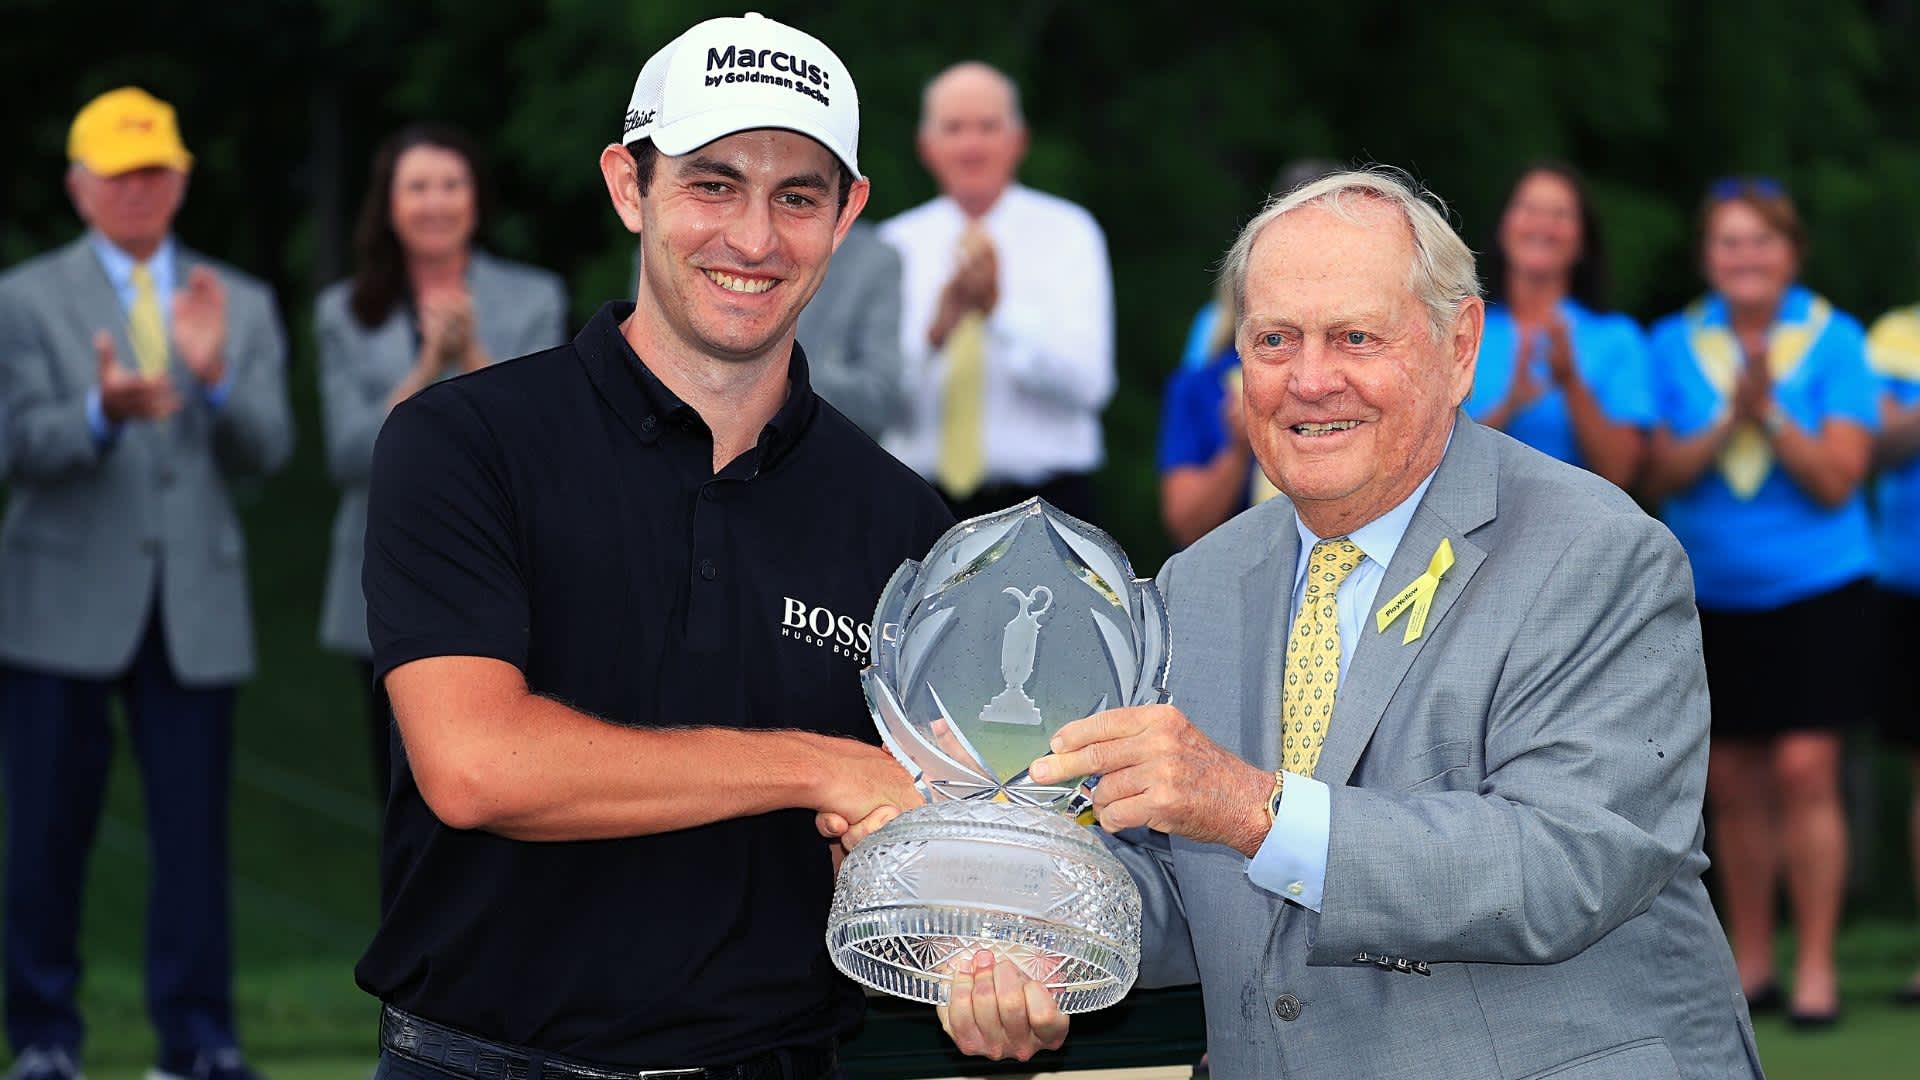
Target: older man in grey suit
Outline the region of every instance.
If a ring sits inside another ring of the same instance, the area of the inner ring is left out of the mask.
[[[83,1030],[73,997],[79,974],[76,939],[81,887],[110,759],[109,698],[119,696],[144,782],[154,867],[149,899],[147,996],[160,1050],[154,1077],[241,1080],[251,1075],[236,1051],[231,1009],[226,834],[233,691],[253,670],[244,545],[227,484],[235,477],[273,472],[290,452],[292,435],[284,388],[284,339],[266,286],[179,246],[170,234],[191,166],[169,106],[132,87],[102,95],[79,113],[70,135],[68,190],[89,230],[84,237],[0,277],[0,395],[14,486],[0,534],[0,704],[7,838],[5,958],[5,1027],[17,1055],[12,1076],[50,1080],[75,1076]]]
[[[1688,563],[1670,534],[1613,487],[1475,424],[1457,410],[1470,386],[1484,316],[1471,256],[1435,208],[1395,175],[1340,173],[1298,190],[1253,219],[1229,255],[1227,270],[1244,314],[1238,333],[1251,441],[1264,469],[1286,496],[1244,513],[1172,560],[1161,574],[1175,642],[1171,705],[1106,712],[1061,729],[1034,779],[1101,773],[1095,807],[1143,891],[1148,917],[1143,983],[1202,982],[1214,1070],[1221,1077],[1490,1078],[1746,1077],[1761,1071],[1728,948],[1701,882],[1707,701]],[[957,981],[946,1023],[963,1050],[1016,1057],[1063,1039],[1067,1022],[1021,974],[982,955]]]

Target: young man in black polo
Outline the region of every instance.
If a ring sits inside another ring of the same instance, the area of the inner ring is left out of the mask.
[[[905,773],[879,747],[856,680],[869,644],[860,628],[901,560],[923,555],[951,521],[936,493],[812,393],[793,325],[869,193],[856,162],[855,86],[836,56],[811,36],[751,15],[699,24],[653,57],[639,76],[622,143],[600,158],[614,208],[645,253],[636,303],[606,305],[570,344],[432,387],[393,412],[376,449],[364,578],[377,672],[390,692],[409,770],[388,803],[382,924],[356,975],[383,1003],[381,1077],[637,1075],[807,1080],[834,1075],[833,1046],[859,1017],[861,995],[832,969],[822,941],[834,867],[814,814],[850,820],[919,801]]]

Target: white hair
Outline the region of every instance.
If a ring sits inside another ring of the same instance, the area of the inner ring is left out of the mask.
[[[1269,200],[1260,212],[1242,229],[1222,263],[1222,277],[1240,312],[1246,311],[1246,280],[1252,247],[1267,227],[1286,214],[1307,206],[1317,206],[1351,223],[1364,224],[1355,203],[1386,204],[1397,209],[1410,228],[1414,251],[1408,285],[1427,309],[1434,339],[1443,340],[1465,301],[1482,295],[1472,252],[1447,221],[1445,203],[1402,171],[1381,165],[1326,175]]]
[[[970,73],[976,73],[988,76],[1003,88],[1008,98],[1008,114],[1010,125],[1015,129],[1023,129],[1025,125],[1019,88],[1012,78],[999,69],[982,61],[970,60],[956,63],[944,69],[929,80],[923,87],[919,128],[924,131],[931,125],[933,97],[941,85],[953,76]]]

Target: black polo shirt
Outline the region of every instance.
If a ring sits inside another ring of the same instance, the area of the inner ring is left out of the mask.
[[[714,475],[709,429],[637,359],[618,328],[633,305],[607,304],[570,344],[432,386],[392,412],[375,448],[364,574],[376,674],[430,655],[481,655],[516,664],[533,690],[618,725],[804,729],[878,743],[857,679],[868,659],[864,632],[884,583],[904,558],[921,558],[952,520],[937,494],[810,390],[803,351],[793,349],[788,398],[753,448]],[[662,1068],[731,1063],[777,1047],[828,1045],[859,1020],[861,995],[832,968],[822,941],[833,882],[828,851],[807,810],[786,810],[664,834],[611,841],[535,843],[443,826],[407,774],[390,797],[383,841],[382,924],[355,973],[360,986],[398,1008],[481,1036],[617,1067]]]

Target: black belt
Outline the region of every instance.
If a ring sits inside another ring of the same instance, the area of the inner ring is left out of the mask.
[[[605,1069],[479,1038],[414,1016],[390,1006],[383,1006],[380,1027],[381,1048],[399,1057],[480,1080],[822,1080],[835,1075],[836,1055],[832,1049],[779,1049],[733,1065],[633,1071]]]

